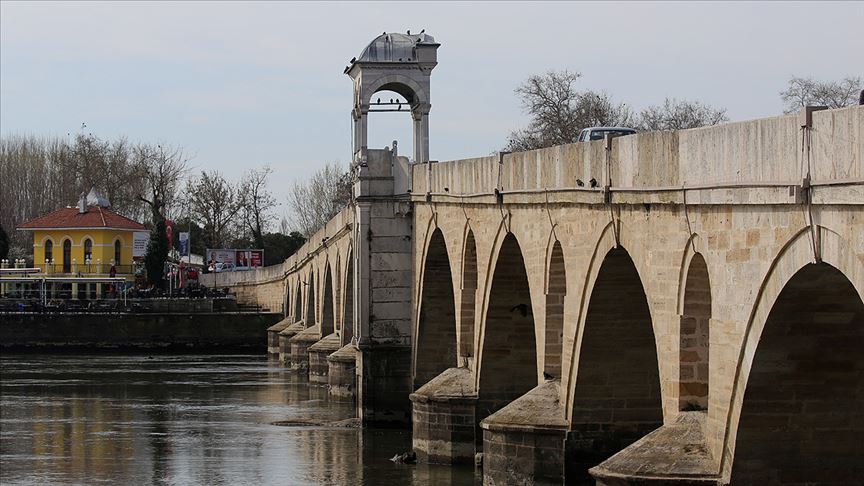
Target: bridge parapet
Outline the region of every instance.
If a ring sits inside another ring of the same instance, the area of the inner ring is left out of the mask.
[[[838,186],[840,182],[861,185],[864,181],[864,154],[861,149],[864,124],[864,107],[854,106],[841,109],[815,112],[809,135],[809,154],[801,148],[806,142],[797,114],[680,131],[651,132],[613,139],[608,152],[603,141],[570,144],[524,152],[492,156],[413,166],[414,200],[421,200],[428,195],[441,199],[492,196],[496,190],[503,193],[566,190],[600,193],[606,184],[619,191],[662,192],[740,188],[761,189],[776,188],[775,193],[789,196],[789,187],[800,186],[809,169],[812,185]],[[824,202],[844,202],[857,200],[846,191],[826,191],[821,195]],[[771,202],[801,202],[793,189],[790,201],[777,200]],[[586,202],[596,202],[587,195]],[[746,200],[721,202],[751,202]]]

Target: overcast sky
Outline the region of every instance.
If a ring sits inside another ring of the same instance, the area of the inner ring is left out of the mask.
[[[294,179],[304,178],[326,161],[350,161],[350,116],[353,88],[342,68],[381,32],[427,31],[441,44],[432,78],[430,129],[430,158],[446,160],[487,154],[504,146],[509,132],[527,123],[513,90],[530,74],[565,69],[582,72],[581,87],[605,91],[637,110],[671,97],[699,100],[726,109],[732,121],[782,114],[779,94],[793,74],[828,80],[864,73],[864,3],[710,3],[706,2],[632,3],[287,3],[175,2],[23,3],[3,1],[0,9],[0,132],[73,136],[86,121],[87,131],[106,139],[123,135],[132,140],[182,145],[192,156],[195,169],[215,169],[235,179],[247,168],[268,164],[276,170],[271,187],[282,200]],[[383,147],[398,138],[402,153],[410,153],[410,118],[407,114],[380,114],[370,119],[370,147]]]

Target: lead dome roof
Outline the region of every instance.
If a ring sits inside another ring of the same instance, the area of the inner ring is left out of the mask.
[[[358,60],[362,62],[411,62],[416,61],[414,51],[414,47],[419,44],[427,44],[434,45],[435,41],[432,36],[424,33],[417,34],[385,33],[375,38],[363,51]]]

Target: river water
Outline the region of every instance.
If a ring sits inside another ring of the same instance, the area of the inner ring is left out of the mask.
[[[323,484],[417,485],[430,484],[480,484],[480,480],[471,467],[394,464],[387,459],[411,448],[410,430],[344,428],[333,422],[354,417],[353,403],[329,399],[326,388],[307,384],[305,378],[287,371],[260,355],[41,355],[4,353],[0,358],[0,474],[1,484],[148,484],[171,485],[200,484],[269,484],[290,485]]]

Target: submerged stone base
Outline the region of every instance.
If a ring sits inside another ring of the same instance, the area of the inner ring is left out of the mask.
[[[707,446],[704,433],[706,418],[706,412],[681,412],[674,423],[662,426],[590,470],[597,484],[602,486],[671,485],[700,486],[723,484],[718,473],[719,467],[712,458]]]
[[[305,324],[302,320],[294,323],[287,327],[278,334],[279,338],[279,351],[278,349],[279,361],[284,365],[288,365],[290,362],[291,349],[290,344],[290,339],[294,337],[298,333],[305,329]]]
[[[302,330],[289,340],[290,346],[290,357],[288,366],[292,369],[297,370],[307,370],[309,365],[309,356],[308,351],[311,346],[321,339],[320,331],[320,327],[316,325]]]
[[[482,421],[483,437],[483,476],[485,485],[524,484],[560,484],[564,483],[565,460],[565,441],[567,430],[567,422],[564,418],[563,408],[559,398],[560,383],[556,380],[541,384]]]
[[[413,447],[419,461],[444,464],[473,463],[475,454],[476,406],[477,398],[473,372],[466,368],[450,368],[431,380],[409,396],[412,404]]]
[[[308,350],[309,358],[309,382],[327,384],[328,382],[329,367],[328,356],[340,348],[340,337],[337,333],[332,333],[311,345]]]
[[[292,324],[291,323],[290,318],[286,317],[277,323],[267,329],[267,352],[271,355],[279,355],[279,333]]]
[[[328,376],[329,392],[331,396],[346,398],[352,398],[356,396],[356,387],[357,349],[354,344],[349,343],[327,357],[329,368]]]
[[[408,425],[411,419],[409,396],[411,392],[411,346],[376,344],[367,344],[360,347],[357,363],[358,395],[358,412],[363,424]]]

